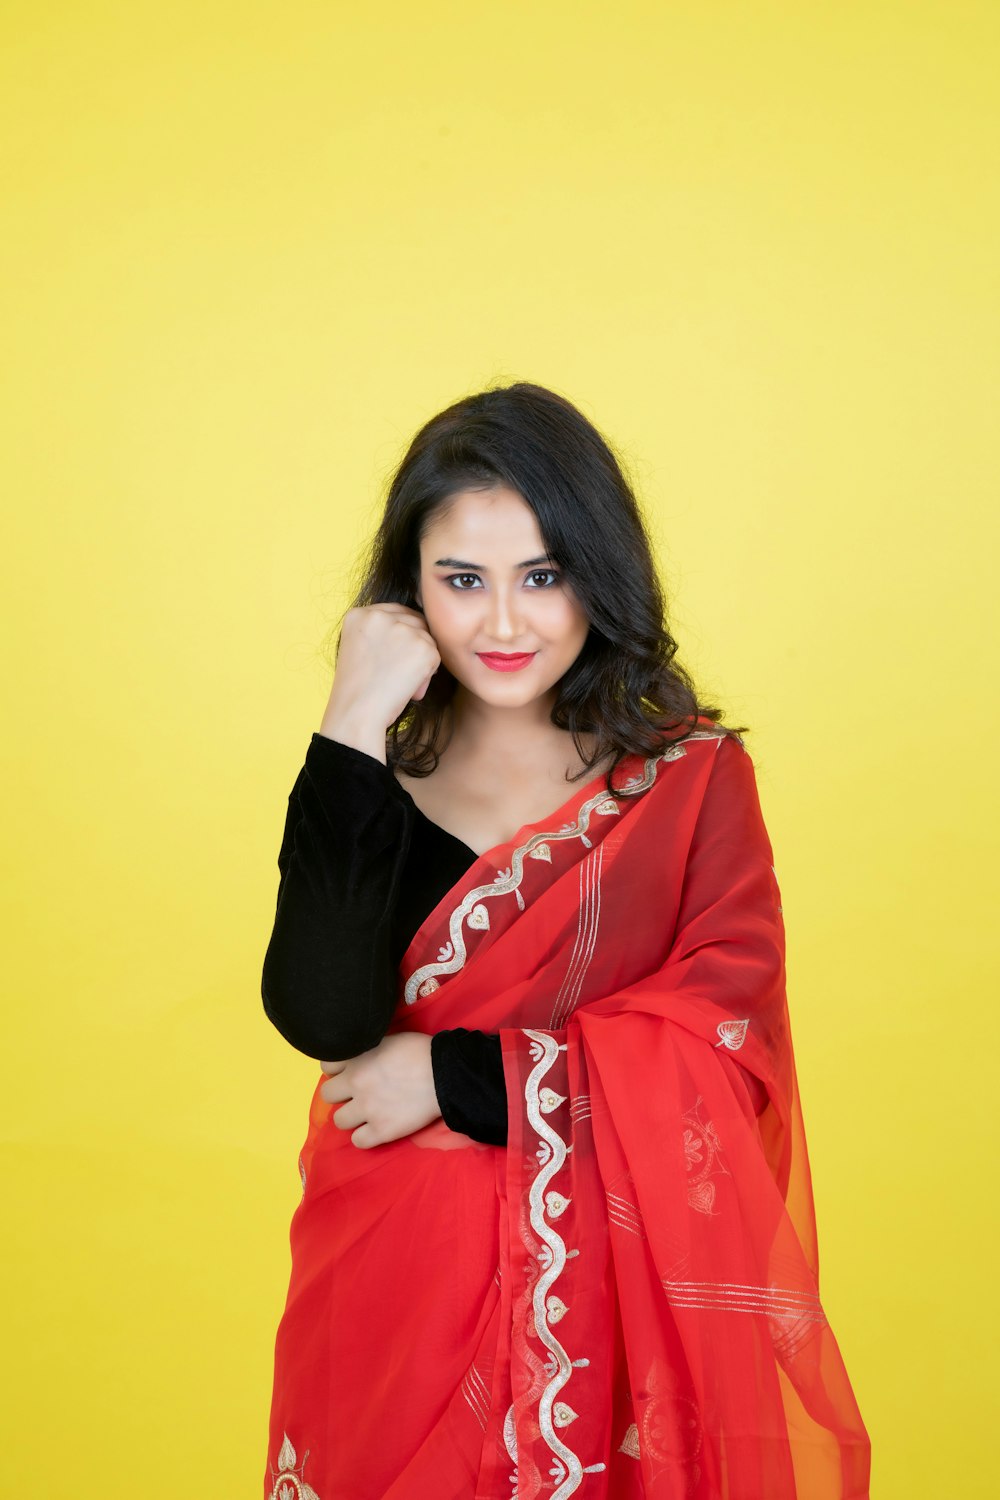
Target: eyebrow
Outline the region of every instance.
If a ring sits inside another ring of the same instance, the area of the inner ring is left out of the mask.
[[[436,561],[435,566],[463,568],[472,571],[490,571],[485,566],[453,558],[443,558]],[[548,554],[515,564],[515,568],[525,568],[539,565],[553,560]]]

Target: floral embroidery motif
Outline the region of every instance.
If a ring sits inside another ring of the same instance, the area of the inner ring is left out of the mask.
[[[626,1454],[638,1460],[640,1459],[640,1454],[637,1424],[633,1422],[627,1430],[618,1451]]]
[[[697,1403],[681,1391],[675,1375],[655,1361],[647,1376],[646,1389],[636,1392],[636,1403],[640,1413],[641,1445],[657,1465],[669,1466],[678,1497],[696,1494],[702,1474],[699,1459],[704,1439]]]
[[[319,1496],[303,1478],[304,1469],[310,1450],[306,1450],[301,1466],[297,1466],[295,1450],[285,1432],[278,1458],[278,1469],[277,1473],[269,1466],[273,1484],[268,1500],[320,1500]]]
[[[700,1138],[693,1137],[690,1129],[686,1129],[684,1133],[684,1146],[686,1157],[686,1170],[690,1171],[694,1163],[702,1161],[702,1155],[700,1149]]]
[[[714,1182],[707,1182],[703,1184],[693,1184],[689,1186],[688,1195],[689,1205],[699,1211],[711,1216],[714,1212],[715,1190]]]
[[[726,1020],[717,1025],[717,1033],[721,1039],[715,1046],[724,1046],[733,1051],[738,1050],[744,1043],[750,1018],[735,1020]]]
[[[514,885],[513,891],[519,910],[523,912],[525,909],[525,901],[519,885]],[[510,868],[499,871],[495,878],[495,883],[510,880],[511,874]]]
[[[702,1101],[700,1095],[694,1105],[682,1117],[687,1123],[682,1142],[685,1158],[686,1171],[689,1175],[687,1194],[689,1207],[713,1217],[716,1192],[715,1182],[711,1180],[716,1174],[731,1175],[719,1159],[722,1147],[712,1121],[702,1121],[698,1111]]]
[[[567,1305],[556,1295],[552,1293],[546,1301],[546,1310],[548,1317],[550,1323],[558,1323],[568,1310]]]

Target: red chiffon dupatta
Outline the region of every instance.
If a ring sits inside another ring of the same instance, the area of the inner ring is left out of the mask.
[[[812,1191],[787,1010],[780,896],[750,756],[740,742],[702,719],[693,733],[650,757],[627,757],[607,794],[603,775],[580,787],[554,815],[480,857],[418,930],[400,966],[400,1002],[390,1030],[486,1029],[501,1034],[510,1126],[506,1149],[483,1145],[436,1123],[404,1139],[362,1151],[334,1126],[316,1087],[300,1163],[304,1192],[291,1224],[292,1276],[277,1339],[265,1494],[268,1500],[639,1500],[868,1500],[870,1443],[820,1297]]]

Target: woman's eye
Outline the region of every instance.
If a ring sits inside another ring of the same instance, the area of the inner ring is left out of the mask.
[[[471,580],[478,583],[478,575],[473,573],[458,574],[448,575],[447,579],[448,585],[459,591],[473,591],[465,586],[463,580]],[[550,579],[554,581],[558,581],[559,575],[555,570],[534,570],[526,576],[530,579]],[[551,583],[532,586],[535,587],[551,587]]]

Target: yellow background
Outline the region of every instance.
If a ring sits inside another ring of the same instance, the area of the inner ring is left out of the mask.
[[[40,3],[4,10],[2,59],[5,580],[7,910],[4,1109],[6,1300],[3,1491],[55,1499],[261,1494],[274,1334],[288,1281],[288,1233],[315,1064],[290,1050],[264,1018],[258,994],[287,795],[326,700],[330,671],[320,652],[389,477],[418,423],[491,380],[534,379],[574,399],[625,454],[651,518],[684,660],[733,723],[747,723],[788,923],[790,1004],[816,1191],[823,1298],[872,1436],[877,1500],[991,1493],[995,1450],[987,1403],[995,1372],[993,1197],[996,973],[990,970],[998,713],[989,603],[996,590],[998,9],[995,4],[623,3],[388,4]]]

